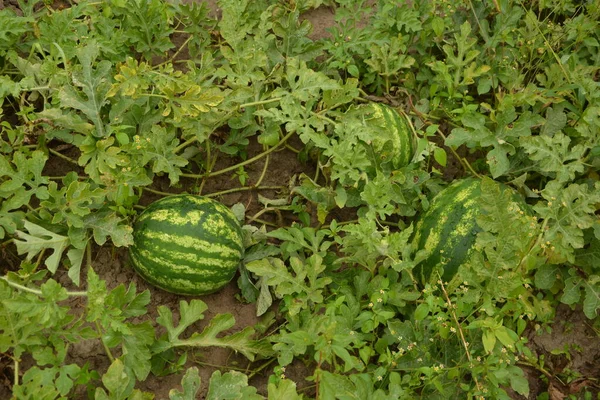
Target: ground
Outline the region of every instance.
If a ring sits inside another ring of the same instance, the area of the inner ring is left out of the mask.
[[[551,327],[545,328],[530,326],[528,332],[529,346],[534,354],[545,357],[544,366],[523,366],[532,390],[528,399],[536,399],[540,393],[547,392],[552,400],[564,399],[570,394],[576,394],[583,385],[598,385],[600,378],[600,339],[580,310],[572,310],[565,306],[558,309],[556,321]],[[158,305],[166,305],[175,312],[181,297],[164,292],[149,286],[135,274],[128,263],[126,250],[115,249],[108,244],[94,249],[93,269],[107,282],[109,289],[121,284],[135,283],[139,290],[149,289],[152,295],[148,313],[152,317],[156,317]],[[243,304],[238,298],[239,290],[235,280],[220,292],[200,298],[209,305],[205,319],[193,327],[201,330],[216,313],[232,313],[236,322],[233,332],[258,323],[254,304]],[[299,162],[295,153],[288,149],[284,148],[270,155],[269,171],[261,185],[287,186],[291,179],[301,173],[314,174],[314,166]],[[244,369],[249,364],[246,359],[223,349],[208,348],[197,351],[188,361],[188,366],[198,365],[203,383],[202,397],[205,395],[210,375],[221,365]],[[92,340],[79,343],[71,348],[69,362],[83,363],[88,361],[91,367],[103,372],[108,367],[109,362],[100,343]],[[181,379],[181,373],[162,377],[149,376],[147,380],[138,385],[139,389],[154,393],[156,399],[166,399],[170,389],[178,387]],[[310,38],[317,39],[329,34],[326,29],[334,23],[332,9],[322,7],[304,15],[314,27]],[[234,193],[220,197],[220,201],[229,206],[239,202],[246,206],[249,215],[253,215],[263,207],[258,201],[256,192],[247,191]],[[211,193],[240,185],[236,180],[225,174],[209,179],[202,193]],[[0,398],[8,398],[10,394],[8,387],[12,371],[10,361],[0,357]],[[310,375],[310,370],[298,362],[286,370],[286,375],[297,383],[300,389],[311,384],[303,378]],[[154,182],[153,188],[160,191],[178,192],[197,183],[189,180],[183,180],[181,188],[170,188],[167,179]],[[66,173],[71,166],[57,159],[48,164],[45,174],[57,176]],[[264,374],[255,374],[249,382],[265,394],[266,380],[271,368],[267,367]],[[264,160],[247,166],[250,184],[256,181],[262,172]],[[2,264],[15,268],[19,262],[13,250],[0,254]],[[149,204],[161,196],[146,192],[141,204]],[[226,167],[235,161],[222,158],[214,169]],[[71,285],[65,273],[58,273],[57,279],[65,285]],[[272,198],[286,195],[271,190],[260,194]],[[249,147],[250,156],[261,151],[260,147],[255,143]],[[218,9],[212,0],[208,4],[217,16]],[[13,3],[0,0],[0,9]],[[450,162],[454,167],[446,170],[456,174],[458,166]],[[525,399],[515,393],[511,395],[516,399]]]

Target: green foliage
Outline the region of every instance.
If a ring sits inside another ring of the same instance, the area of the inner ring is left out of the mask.
[[[590,326],[598,327],[600,306],[600,175],[600,85],[600,9],[597,3],[556,0],[530,3],[506,0],[489,2],[309,0],[290,2],[220,0],[218,19],[201,3],[114,0],[106,2],[76,2],[60,9],[45,1],[19,1],[19,15],[8,6],[0,11],[0,237],[8,268],[0,280],[0,350],[12,362],[15,398],[67,399],[85,391],[95,399],[151,399],[154,394],[141,391],[138,383],[157,375],[181,374],[181,384],[169,392],[170,399],[196,399],[202,387],[197,363],[204,348],[214,346],[241,353],[249,364],[226,365],[214,373],[205,388],[207,399],[285,398],[370,399],[427,398],[508,398],[507,387],[525,397],[532,395],[520,364],[539,369],[546,376],[556,376],[527,346],[525,335],[534,327],[549,328],[559,303],[584,312]],[[257,196],[264,208],[251,217],[241,203],[233,207],[244,225],[246,255],[239,279],[243,298],[256,303],[257,325],[237,328],[233,314],[215,314],[199,298],[151,307],[151,294],[131,284],[110,285],[107,274],[90,269],[98,247],[126,247],[132,244],[131,225],[148,197],[177,192],[200,193],[212,177],[227,176],[212,187],[255,194],[273,175],[283,173],[269,159],[286,145],[306,166],[274,195]],[[451,281],[420,286],[412,272],[426,255],[412,240],[414,219],[430,207],[431,199],[451,181],[467,175],[482,177],[477,243],[469,261]],[[376,101],[406,113],[416,146],[411,163],[400,166],[386,158],[394,151],[380,125],[370,129],[359,105]],[[95,370],[71,357],[75,343],[90,341],[104,348],[107,368]],[[307,10],[328,6],[336,23],[323,39],[313,40]],[[305,365],[310,386],[289,380],[284,369]],[[248,383],[260,370],[269,377],[265,388],[257,389]],[[525,203],[500,189],[499,181],[522,193]],[[261,215],[275,214],[276,229]],[[264,172],[255,182],[257,160]]]
[[[180,321],[177,327],[173,326],[172,313],[166,306],[160,306],[157,322],[166,328],[168,340],[163,343],[159,341],[156,345],[156,350],[165,351],[173,347],[206,347],[213,346],[229,348],[244,355],[252,361],[256,355],[263,356],[268,356],[270,352],[268,343],[257,341],[251,339],[255,332],[251,327],[247,327],[243,330],[232,335],[220,337],[216,335],[233,327],[236,321],[231,314],[219,314],[212,318],[208,326],[200,333],[193,333],[187,340],[179,337],[189,325],[204,317],[203,313],[208,307],[200,300],[193,300],[189,303],[184,301],[180,302]]]

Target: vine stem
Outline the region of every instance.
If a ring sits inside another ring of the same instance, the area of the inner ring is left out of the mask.
[[[110,350],[105,342],[102,338],[102,330],[100,325],[98,321],[96,319],[95,323],[96,329],[100,337],[100,340],[107,355],[111,363],[115,360]]]
[[[279,210],[276,208],[267,207],[257,212],[255,215],[248,219],[248,223],[255,221],[255,220],[263,214],[270,211],[274,211]]]
[[[172,63],[179,54],[187,45],[191,40],[193,37],[193,35],[189,35],[188,37],[175,53],[167,60],[155,66],[154,68],[157,68],[162,66],[170,62]]]
[[[238,106],[238,109],[259,105],[261,105],[268,104],[273,102],[277,102],[283,99],[283,97],[275,97],[277,98],[273,98],[265,100],[261,100],[242,104],[243,105]]]
[[[468,0],[468,3],[470,8],[472,12],[479,29],[482,34],[483,36],[485,32],[482,27],[479,19],[476,13],[473,5],[471,0]],[[493,0],[495,4],[498,11],[499,13],[497,2],[496,4],[496,0]]]
[[[519,0],[519,3],[530,19],[535,28],[543,39],[545,45],[548,49],[552,55],[561,71],[569,84],[573,83],[572,82],[571,78],[565,69],[559,57],[554,50],[548,40],[546,36],[542,31],[539,25],[539,21],[533,18],[530,14],[526,12],[527,10],[522,0]]]
[[[286,148],[295,153],[297,154],[301,153],[299,152],[301,151],[293,147],[287,143],[285,145]]]
[[[472,358],[465,338],[464,333],[454,310],[453,304],[450,299],[443,282],[441,276],[438,282],[441,288],[449,310],[457,327],[458,333],[459,331],[461,341],[466,353],[467,358],[471,364],[472,362]],[[476,385],[478,390],[481,392],[482,388],[477,378],[473,375],[473,379]]]
[[[74,160],[69,157],[64,155],[57,151],[50,148],[48,148],[48,151],[52,154],[72,164],[79,166],[79,164]]]
[[[254,218],[253,221],[261,224],[275,228],[279,228],[280,227],[276,224],[262,219],[256,218]]]
[[[542,367],[533,363],[526,361],[521,360],[516,363],[518,365],[529,367],[535,369],[540,372],[544,374],[547,378],[552,378],[552,374]]]
[[[466,170],[468,169],[475,177],[482,178],[472,167],[468,161],[464,158],[458,155],[458,153],[450,145],[448,147],[455,157],[456,157]],[[426,124],[428,124],[427,118],[425,119],[421,118],[424,116],[429,117],[429,116],[420,112],[413,104],[411,96],[409,94],[408,98],[410,105],[411,110]],[[446,141],[446,137],[439,128],[435,131]],[[458,126],[451,121],[447,121],[453,125]],[[404,93],[408,94],[407,92]]]
[[[205,195],[207,197],[216,197],[222,195],[227,194],[244,191],[259,190],[281,190],[285,188],[284,186],[249,186],[245,187],[233,188],[217,192],[216,192]]]
[[[460,161],[464,168],[469,170],[473,175],[479,178],[483,177],[475,171],[467,160],[463,157],[459,156],[455,149],[450,146],[448,146],[448,147],[456,158]],[[437,132],[437,133],[442,136],[445,142],[446,140],[446,136],[442,133],[440,129],[438,127]]]
[[[91,243],[88,239],[88,241],[86,245],[86,258],[88,269],[91,269],[92,267],[92,252]]]
[[[235,165],[216,171],[205,174],[187,174],[183,173],[179,176],[190,178],[199,179],[212,177],[220,175],[238,169],[238,168],[252,163],[268,155],[283,145],[295,132],[290,132],[281,139],[279,143],[265,151],[249,159]]]
[[[42,291],[37,289],[30,288],[25,286],[9,280],[7,276],[1,276],[0,279],[4,280],[8,285],[17,289],[23,291],[31,293],[42,296]],[[87,292],[83,291],[81,291],[69,292],[68,290],[67,295],[70,296],[87,296]]]
[[[263,167],[261,174],[258,179],[256,183],[252,186],[256,187],[260,185],[266,174],[269,163],[270,157],[270,155],[267,155]]]
[[[236,371],[245,372],[249,369],[246,368],[234,367],[233,366],[221,365],[212,364],[212,363],[197,361],[197,360],[194,362],[200,365],[221,370],[222,369],[232,370]]]
[[[208,139],[205,143],[206,145],[206,152],[207,166],[206,173],[210,173],[216,164],[218,156],[218,154],[215,154],[214,157],[211,155],[211,143]],[[200,185],[198,189],[198,194],[202,194],[204,187],[206,183],[207,178],[206,176],[202,178]]]
[[[142,187],[142,190],[159,195],[164,196],[168,196],[172,195],[172,193],[164,192],[147,187]]]
[[[261,366],[254,370],[249,374],[248,373],[248,378],[250,379],[256,375],[258,373],[271,364],[276,360],[276,358],[272,358],[265,363],[261,365]]]
[[[536,247],[541,246],[543,239],[545,231],[546,232],[548,221],[548,219],[544,219],[544,220],[540,229],[540,233],[529,249],[527,253],[522,257],[518,264],[517,268],[520,268],[523,262],[534,250]]]
[[[19,384],[19,366],[20,364],[18,359],[16,358],[14,358],[14,386],[18,386]]]
[[[281,190],[285,188],[284,186],[246,186],[244,187],[233,188],[217,192],[211,193],[204,195],[206,197],[218,197],[218,196],[237,192],[257,190]],[[174,194],[172,193],[164,192],[153,189],[147,187],[143,187],[142,189],[158,195],[165,196],[169,196]]]

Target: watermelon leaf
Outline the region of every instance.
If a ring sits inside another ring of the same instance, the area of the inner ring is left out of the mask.
[[[271,258],[253,261],[247,265],[249,271],[263,278],[268,285],[274,287],[275,293],[278,298],[284,298],[289,307],[289,311],[291,315],[297,314],[301,309],[306,308],[313,304],[318,304],[323,302],[323,288],[333,281],[328,277],[319,277],[319,274],[324,271],[325,267],[320,256],[314,254],[303,262],[297,257],[291,257],[290,260],[291,267],[295,274],[290,273],[282,260],[275,258]]]
[[[260,284],[260,292],[257,301],[257,308],[256,315],[259,316],[263,315],[269,308],[272,304],[272,298],[266,278],[261,278],[259,282]]]
[[[197,367],[192,367],[187,370],[182,379],[181,384],[183,390],[182,392],[175,389],[169,390],[169,400],[192,400],[196,399],[201,383],[201,378]]]
[[[241,353],[249,359],[254,360],[255,356],[258,355],[265,357],[272,354],[271,347],[267,342],[254,340],[250,339],[256,334],[252,327],[247,327],[235,334],[219,337],[216,336],[233,327],[235,323],[234,317],[230,314],[217,314],[210,322],[208,326],[200,333],[194,333],[189,339],[183,340],[177,340],[172,343],[176,347],[184,346],[197,347],[206,347],[213,346],[229,348],[237,352]]]
[[[538,231],[538,227],[528,214],[515,191],[488,178],[484,178],[481,183],[480,207],[481,211],[477,218],[477,224],[485,231],[478,234],[476,243],[484,252],[490,264],[490,268],[477,272],[495,283],[493,296],[497,298],[505,298],[515,289],[521,285],[519,267],[528,253]]]
[[[204,313],[209,307],[202,301],[198,299],[194,299],[189,303],[184,300],[180,301],[180,319],[179,324],[176,328],[173,324],[173,315],[170,309],[166,306],[162,305],[158,307],[158,312],[159,316],[156,321],[167,329],[167,333],[170,341],[176,340],[179,336],[187,327],[204,318]]]
[[[96,41],[91,41],[85,46],[80,47],[77,51],[77,56],[81,64],[82,70],[73,72],[73,86],[65,84],[59,94],[62,108],[71,108],[82,111],[94,124],[96,129],[93,135],[99,138],[103,138],[107,136],[103,119],[102,109],[107,101],[107,95],[110,88],[111,72],[112,65],[110,61],[106,60],[99,61],[95,67],[93,65],[101,50]],[[75,88],[76,87],[81,88],[81,92]]]
[[[598,316],[598,311],[600,308],[600,275],[594,275],[589,278],[589,281],[584,283],[585,289],[585,298],[583,302],[583,310],[586,316],[591,320],[592,320]]]
[[[525,137],[521,139],[521,145],[528,154],[530,159],[538,163],[538,168],[547,175],[554,176],[561,182],[573,180],[577,174],[585,170],[584,165],[581,160],[587,150],[586,146],[580,145],[571,146],[571,138],[558,131],[553,137],[542,135]]]
[[[542,192],[545,202],[539,202],[533,207],[539,216],[547,219],[548,228],[544,235],[544,241],[550,242],[555,248],[555,252],[570,261],[574,260],[575,249],[580,249],[584,247],[584,230],[592,227],[598,219],[593,215],[596,210],[595,204],[600,203],[600,183],[596,182],[594,186],[585,184],[571,184],[565,185],[555,180],[548,183]]]
[[[509,373],[509,377],[511,388],[521,395],[525,397],[529,397],[529,380],[525,377],[524,372],[520,367],[510,365],[507,369]]]
[[[242,263],[239,269],[240,275],[238,279],[238,287],[240,288],[242,296],[247,302],[252,303],[257,301],[260,292],[256,286],[252,281],[249,273],[244,264]]]
[[[255,333],[253,327],[248,327],[234,334],[218,337],[217,336],[235,325],[235,318],[230,314],[217,314],[204,329],[201,333],[194,332],[188,339],[180,339],[181,335],[187,327],[204,318],[204,313],[207,309],[207,305],[199,299],[193,299],[189,304],[185,301],[180,301],[180,323],[176,328],[173,324],[173,316],[171,310],[165,306],[160,306],[158,310],[159,316],[156,321],[167,329],[168,343],[161,344],[160,351],[164,351],[170,348],[179,347],[208,347],[213,346],[229,348],[241,353],[251,360],[257,355],[266,356],[271,354],[270,345],[266,342],[252,339]]]
[[[209,383],[209,387],[206,399],[211,400],[231,399],[232,400],[262,400],[264,398],[256,393],[256,388],[248,385],[248,376],[238,371],[229,371],[223,374],[217,370],[212,375]]]
[[[41,200],[48,199],[48,192],[47,185],[49,181],[47,177],[43,175],[43,170],[49,157],[39,150],[35,150],[28,155],[18,152],[14,153],[12,161],[4,155],[0,153],[0,176],[1,180],[0,189],[0,196],[3,200],[2,211],[16,210],[29,203],[32,196],[34,196]]]
[[[115,246],[120,247],[130,246],[133,242],[132,229],[129,225],[124,224],[122,219],[112,210],[102,210],[95,213],[89,214],[84,218],[84,223],[86,227],[91,229],[94,238],[97,244],[102,245],[110,238]]]
[[[268,398],[271,399],[301,400],[302,398],[297,392],[296,387],[296,383],[292,380],[284,379],[276,384],[272,382],[268,384]]]
[[[106,399],[123,400],[128,398],[132,394],[135,381],[128,374],[124,364],[120,359],[115,359],[106,372],[102,377],[102,382],[108,391],[107,395],[103,388],[96,388],[95,395],[95,399]]]
[[[17,231],[17,235],[21,240],[15,239],[14,241],[17,247],[17,251],[19,255],[27,253],[27,260],[31,260],[36,255],[42,251],[48,249],[53,250],[52,254],[46,259],[45,264],[51,273],[55,273],[58,268],[63,251],[68,247],[70,243],[68,237],[57,234],[31,222],[25,220],[24,226],[28,233]]]

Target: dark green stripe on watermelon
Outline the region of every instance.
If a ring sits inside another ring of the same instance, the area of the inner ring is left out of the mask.
[[[151,204],[138,218],[134,226],[134,244],[130,249],[130,256],[133,267],[148,282],[167,291],[179,294],[199,295],[216,291],[232,279],[243,256],[243,249],[241,229],[235,217],[227,207],[209,198],[189,195],[179,195],[167,197]]]
[[[439,265],[443,266],[442,280],[446,282],[451,280],[457,272],[460,266],[467,262],[474,248],[477,235],[481,230],[476,221],[477,217],[480,213],[481,179],[468,178],[453,183],[435,196],[428,210],[420,216],[415,227],[413,242],[419,249],[425,249],[428,257],[413,270],[414,275],[424,283],[430,281],[432,271]],[[514,200],[526,209],[526,204],[517,192],[514,192]],[[501,190],[513,190],[506,186],[500,184]]]

